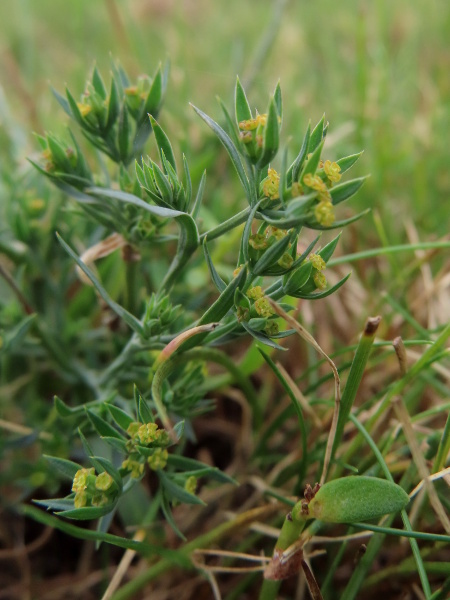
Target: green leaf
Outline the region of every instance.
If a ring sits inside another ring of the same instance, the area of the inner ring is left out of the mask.
[[[20,508],[21,513],[45,525],[61,531],[78,539],[83,539],[104,542],[126,549],[131,549],[142,554],[153,554],[159,557],[166,557],[176,564],[186,568],[191,568],[192,564],[189,558],[185,556],[177,550],[172,550],[162,547],[121,537],[115,535],[75,526],[51,515],[31,505],[21,505]]]
[[[144,115],[148,114],[157,114],[161,105],[163,97],[164,91],[164,87],[162,74],[161,69],[161,64],[160,64],[155,75],[148,95],[143,109]]]
[[[110,446],[116,450],[123,454],[128,454],[128,452],[125,440],[114,437],[104,436],[102,436],[101,439]]]
[[[101,465],[106,472],[111,476],[120,493],[123,488],[123,483],[121,475],[117,469],[110,461],[103,457],[96,456],[94,457],[90,457],[95,459],[97,463]]]
[[[226,132],[212,119],[192,104],[191,105],[195,111],[215,133],[222,143],[227,151],[240,179],[248,198],[250,198],[250,185],[238,152],[236,147]]]
[[[351,275],[350,273],[342,279],[340,281],[330,288],[321,292],[312,294],[302,294],[301,291],[295,293],[291,293],[292,296],[303,299],[312,300],[321,299],[326,297],[332,294],[340,288],[347,280]]]
[[[343,158],[342,158],[336,161],[336,162],[339,166],[341,169],[341,174],[342,174],[349,170],[355,163],[363,153],[363,151],[360,152]]]
[[[164,131],[153,116],[149,113],[149,117],[155,137],[155,138],[162,161],[162,152],[173,168],[176,173],[177,170],[176,163],[172,147],[168,138]]]
[[[120,160],[125,164],[127,164],[128,160],[130,146],[129,145],[130,129],[130,125],[127,106],[124,102],[120,109],[118,123],[117,137],[117,141],[119,152]]]
[[[91,520],[99,518],[107,514],[112,511],[116,504],[116,502],[100,507],[87,507],[77,508],[61,511],[55,513],[56,515],[70,519],[77,520]]]
[[[242,288],[246,280],[247,274],[247,270],[244,266],[237,276],[231,280],[219,297],[204,314],[199,321],[197,325],[202,325],[210,323],[219,322],[228,312],[232,308],[234,300],[235,289]],[[202,334],[195,337],[195,342],[198,342],[202,338]],[[183,345],[183,349],[185,349],[184,344]],[[189,339],[186,343],[190,341]]]
[[[225,290],[226,286],[225,282],[221,278],[217,272],[212,262],[207,246],[207,238],[204,238],[203,243],[203,248],[206,261],[209,270],[211,275],[212,280],[219,292],[223,292]]]
[[[360,219],[369,213],[372,210],[369,208],[354,216],[344,220],[335,221],[331,226],[324,226],[316,222],[312,221],[308,221],[307,227],[314,230],[322,230],[322,231],[342,228]]]
[[[116,314],[120,317],[137,333],[142,336],[144,333],[142,324],[139,320],[114,301],[112,299],[100,283],[96,277],[66,243],[57,232],[56,236],[59,242],[66,251],[75,261],[81,269],[91,281],[99,294]]]
[[[278,81],[274,92],[274,100],[278,115],[281,120],[283,116],[282,105],[282,96],[281,92],[280,81]]]
[[[183,162],[184,177],[186,192],[186,205],[185,210],[188,210],[190,206],[192,198],[192,182],[189,168],[184,152],[182,156]]]
[[[302,501],[296,504],[292,510],[292,517],[294,521],[315,518],[323,522],[342,523],[349,523],[370,520],[391,513],[397,512],[406,507],[409,502],[408,494],[398,485],[389,481],[373,477],[359,476],[350,476],[327,482],[322,486],[309,503],[307,515],[302,514]]]
[[[367,178],[367,176],[354,179],[344,183],[338,184],[329,190],[332,198],[333,204],[336,205],[356,194]]]
[[[289,168],[286,177],[287,183],[289,187],[292,183],[298,181],[298,177],[303,165],[305,159],[307,154],[310,137],[311,122],[309,122],[302,144],[300,151],[295,160]]]
[[[152,165],[153,174],[155,179],[156,184],[161,196],[166,204],[173,206],[173,192],[169,182],[163,172],[157,164],[152,161],[151,165]]]
[[[158,471],[158,476],[163,487],[164,487],[165,493],[169,496],[171,500],[176,500],[182,503],[186,504],[201,505],[205,505],[205,502],[201,500],[198,496],[190,493],[182,487],[175,482],[169,475],[167,475],[162,471]]]
[[[206,183],[206,169],[202,175],[199,185],[196,197],[191,212],[191,216],[196,219],[200,210]]]
[[[240,82],[239,77],[237,77],[235,91],[235,109],[236,121],[238,125],[242,121],[253,119],[251,109],[244,90]]]
[[[75,411],[74,409],[70,407],[65,403],[64,403],[62,399],[55,395],[54,398],[54,406],[59,415],[64,418],[71,416]]]
[[[275,264],[287,250],[293,236],[287,235],[271,245],[262,255],[251,270],[254,275],[263,275],[265,271]]]
[[[109,98],[108,107],[108,111],[106,124],[105,128],[107,132],[113,125],[117,119],[119,115],[120,111],[120,103],[119,94],[116,82],[114,77],[111,82],[110,94]]]
[[[101,76],[96,66],[95,66],[93,70],[92,79],[92,84],[95,90],[101,97],[104,101],[106,98],[107,94],[105,86]]]
[[[183,534],[179,529],[174,519],[166,494],[163,491],[161,498],[161,508],[163,512],[164,516],[166,520],[173,530],[177,535],[179,537],[184,541],[186,541],[186,537]]]
[[[227,126],[228,132],[227,132],[237,149],[240,147],[241,141],[239,138],[239,131],[236,125],[222,100],[218,96],[216,101],[218,101],[224,115],[225,121]]]
[[[253,329],[246,323],[242,320],[241,324],[244,329],[253,337],[258,341],[263,344],[278,350],[287,351],[287,349],[279,345],[268,337],[268,336],[263,333]]]
[[[284,276],[283,281],[283,290],[286,294],[291,295],[295,295],[309,280],[311,276],[313,267],[312,268],[312,263],[308,261],[308,262],[302,265],[296,270],[289,274]]]
[[[219,482],[236,484],[236,480],[231,477],[216,467],[212,467],[200,461],[180,455],[170,454],[168,458],[168,464],[173,467],[183,471],[194,471],[207,469],[208,477]]]
[[[303,169],[301,176],[301,182],[303,182],[304,177],[308,174],[315,174],[319,164],[323,147],[324,142],[322,141],[316,148],[312,154],[309,157]]]
[[[77,471],[81,469],[81,465],[69,460],[51,456],[43,455],[44,458],[49,462],[51,466],[55,468],[61,473],[72,481]]]
[[[267,121],[264,130],[263,152],[257,163],[257,167],[261,169],[268,165],[278,152],[279,144],[279,128],[278,115],[274,99],[272,98],[269,105]]]
[[[51,90],[53,94],[57,101],[63,109],[66,114],[71,117],[73,116],[70,107],[69,103],[66,98],[63,97],[55,88],[51,87]]]
[[[320,250],[318,253],[325,262],[326,263],[328,262],[334,253],[335,250],[339,241],[341,234],[340,232],[336,237]]]
[[[321,143],[323,139],[325,117],[325,113],[319,122],[315,127],[312,132],[309,140],[308,149],[308,153],[313,153]]]
[[[110,413],[115,422],[125,431],[127,431],[127,429],[131,423],[135,422],[135,419],[130,416],[130,415],[120,408],[110,404],[105,403],[105,405]]]
[[[115,437],[119,439],[123,438],[118,431],[107,422],[107,421],[100,417],[94,412],[88,409],[87,408],[86,412],[89,419],[97,432],[101,436]]]

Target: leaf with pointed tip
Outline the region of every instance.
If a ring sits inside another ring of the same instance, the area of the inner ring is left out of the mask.
[[[108,111],[106,124],[105,128],[107,132],[113,125],[117,119],[119,115],[120,111],[120,103],[119,94],[116,82],[114,78],[112,78],[108,106]]]
[[[212,119],[202,111],[193,105],[191,105],[195,111],[215,133],[222,143],[227,151],[240,179],[248,198],[250,197],[250,188],[248,178],[236,147],[226,132]]]
[[[246,96],[245,91],[238,76],[236,80],[235,95],[235,109],[236,121],[239,125],[240,122],[252,119],[252,114],[250,106]]]
[[[123,410],[115,405],[109,404],[104,404],[110,413],[115,422],[126,432],[128,428],[131,423],[135,422],[135,419]]]
[[[160,155],[162,158],[162,151],[166,158],[176,172],[177,170],[176,163],[172,147],[170,142],[166,134],[162,128],[153,116],[149,113],[149,117],[152,127],[153,131]]]
[[[194,471],[201,470],[205,472],[209,478],[224,483],[231,483],[236,485],[237,481],[216,467],[211,467],[211,466],[194,459],[179,455],[174,454],[170,454],[168,458],[168,465],[184,471]]]
[[[249,260],[249,241],[252,231],[252,224],[256,214],[260,206],[264,201],[266,199],[260,199],[252,208],[248,216],[244,229],[242,237],[241,248],[241,252],[243,256],[243,262],[247,263]]]
[[[278,82],[274,91],[274,96],[275,105],[277,110],[278,116],[279,116],[281,120],[283,116],[282,105],[282,98],[280,82],[278,80]]]
[[[268,165],[278,152],[279,144],[279,130],[280,126],[278,120],[278,115],[274,99],[272,98],[269,105],[267,120],[264,128],[263,149],[262,154],[257,163],[257,167],[261,169]]]
[[[308,125],[302,144],[300,151],[296,158],[292,164],[289,168],[286,177],[288,186],[292,185],[292,183],[298,181],[298,177],[301,170],[303,166],[304,161],[306,157],[309,143],[310,135],[311,122],[309,121]]]
[[[271,340],[268,336],[261,332],[257,331],[253,329],[246,323],[242,320],[241,324],[246,331],[259,342],[275,349],[286,351],[287,349],[279,345],[275,342]]]
[[[200,210],[206,183],[206,169],[202,175],[199,185],[196,197],[192,208],[191,213],[192,218],[196,219]]]
[[[179,529],[175,521],[166,495],[163,490],[161,497],[161,508],[163,513],[166,520],[178,537],[179,537],[184,541],[186,541],[186,537],[183,534]]]
[[[363,151],[359,152],[359,153],[347,156],[340,159],[335,162],[339,165],[339,166],[341,170],[340,173],[342,174],[344,173],[351,168],[363,153]]]
[[[308,222],[307,227],[314,230],[330,230],[340,228],[350,224],[360,219],[369,213],[372,210],[369,208],[354,216],[344,220],[336,221],[332,225],[327,227],[320,224],[316,222]]]
[[[170,498],[172,500],[176,500],[182,503],[186,504],[201,505],[205,505],[205,502],[195,495],[189,492],[175,482],[172,478],[167,475],[162,471],[158,471],[158,475],[161,483],[164,488],[166,493]]]
[[[106,421],[91,410],[87,409],[86,412],[88,417],[96,431],[101,436],[115,437],[119,439],[123,439],[120,433]]]
[[[85,264],[66,243],[58,233],[55,233],[59,242],[69,255],[73,258],[80,268],[90,280],[99,294],[116,314],[124,320],[134,331],[140,335],[144,335],[144,330],[140,321],[125,309],[114,301],[109,295],[92,272]]]
[[[161,69],[161,64],[160,64],[155,75],[149,92],[144,107],[144,116],[147,114],[152,114],[157,115],[162,102],[164,91],[163,79]]]
[[[71,117],[73,116],[70,107],[69,103],[66,98],[63,97],[55,88],[51,87],[51,90],[55,98],[60,105],[66,113],[67,115]]]
[[[51,456],[43,455],[44,458],[49,462],[51,466],[55,468],[66,477],[72,481],[75,475],[78,470],[82,469],[81,465],[69,460]]]
[[[188,210],[190,206],[192,198],[192,182],[189,168],[184,152],[182,156],[183,162],[184,178],[186,193],[186,210]]]
[[[303,299],[312,300],[321,299],[326,297],[332,294],[340,288],[348,279],[352,275],[350,273],[342,279],[340,281],[330,288],[321,292],[312,294],[302,294],[301,292],[295,293],[291,293],[292,296]]]
[[[309,157],[307,161],[304,166],[303,170],[301,174],[301,182],[303,182],[304,177],[308,174],[314,175],[319,165],[322,151],[324,142],[322,141],[318,145],[314,151]]]
[[[283,291],[288,295],[293,295],[303,287],[308,281],[310,279],[313,267],[309,261],[302,265],[295,271],[291,273],[283,278]]]
[[[212,262],[207,246],[207,238],[204,238],[203,244],[203,248],[206,261],[213,281],[215,285],[219,292],[223,292],[226,287],[225,283],[217,272]]]
[[[91,520],[99,518],[104,515],[108,514],[116,506],[116,501],[105,506],[99,507],[89,507],[77,508],[56,512],[55,514],[59,516],[75,520]]]
[[[101,76],[96,66],[94,66],[92,77],[92,84],[96,92],[100,95],[103,100],[105,100],[107,94],[105,86]]]
[[[325,113],[319,122],[315,127],[311,133],[311,134],[308,146],[308,153],[313,153],[317,148],[322,141],[324,136],[324,131]]]
[[[222,100],[218,96],[216,101],[218,101],[224,115],[225,120],[227,127],[227,132],[235,146],[239,148],[241,141],[239,138],[239,132],[236,125]]]
[[[103,457],[99,456],[92,457],[90,458],[96,460],[97,464],[99,464],[103,467],[104,471],[110,475],[113,480],[119,491],[122,491],[123,485],[122,477],[117,469],[110,461]]]
[[[319,251],[318,253],[325,262],[326,263],[329,261],[332,256],[333,255],[338,243],[342,232],[340,232],[337,236]]]
[[[129,147],[130,121],[129,121],[127,104],[123,103],[121,107],[119,114],[117,134],[117,144],[119,152],[120,159],[125,165],[128,161]]]
[[[358,178],[342,183],[338,184],[329,190],[331,195],[333,204],[336,205],[346,200],[352,196],[357,193],[360,188],[368,177],[367,176]]]
[[[259,259],[251,270],[254,275],[262,275],[268,269],[276,263],[287,250],[289,245],[291,241],[291,235],[287,235],[276,242],[266,250],[264,252],[260,259]]]

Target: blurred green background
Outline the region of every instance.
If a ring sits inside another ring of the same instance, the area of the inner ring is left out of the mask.
[[[282,86],[286,118],[283,126],[284,142],[293,137],[292,155],[310,118],[315,123],[325,111],[330,124],[330,155],[366,150],[355,174],[371,173],[371,177],[352,205],[352,212],[372,205],[382,218],[388,242],[407,241],[403,225],[406,218],[414,219],[423,240],[447,234],[448,222],[445,195],[449,188],[450,76],[450,3],[436,0],[359,1],[343,0],[292,1],[190,0],[79,0],[70,3],[52,0],[17,0],[0,3],[0,46],[1,120],[6,129],[14,127],[15,151],[21,161],[33,148],[32,131],[60,131],[68,121],[49,91],[49,83],[62,92],[66,82],[75,96],[81,95],[88,70],[95,61],[106,78],[111,56],[120,61],[132,75],[153,74],[158,63],[169,57],[172,66],[167,99],[160,118],[163,125],[190,156],[209,134],[187,105],[190,101],[218,119],[222,116],[214,96],[219,95],[230,106],[236,73],[250,86],[250,103],[264,112],[269,93],[280,78]],[[361,227],[373,232],[373,217],[367,217]]]

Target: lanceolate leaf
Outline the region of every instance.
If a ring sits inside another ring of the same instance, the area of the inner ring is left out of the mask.
[[[193,105],[191,105],[195,111],[207,124],[214,132],[225,147],[238,174],[240,180],[247,194],[247,197],[250,197],[250,188],[247,176],[236,147],[226,132],[211,118]]]
[[[268,165],[278,152],[279,142],[279,128],[278,115],[274,99],[272,98],[269,105],[267,120],[264,130],[263,152],[257,164],[258,168],[263,168]]]
[[[166,158],[176,172],[177,169],[174,155],[172,147],[168,138],[164,131],[159,124],[152,115],[149,115],[150,120],[153,130],[160,155],[163,151]]]
[[[238,124],[242,121],[248,120],[252,118],[252,114],[251,109],[249,104],[244,90],[242,86],[238,77],[236,82],[235,93],[235,110],[236,120]]]
[[[332,294],[340,288],[347,280],[351,275],[350,273],[342,279],[332,287],[321,292],[310,294],[302,294],[301,291],[295,293],[291,293],[292,296],[303,299],[311,300],[315,300],[324,298]]]
[[[203,244],[203,248],[206,261],[213,281],[215,285],[219,292],[223,292],[226,287],[226,284],[221,278],[217,272],[212,262],[207,246],[207,238],[204,238]]]
[[[330,193],[332,198],[333,204],[336,205],[340,203],[354,195],[358,191],[368,177],[361,177],[337,185],[330,189]]]

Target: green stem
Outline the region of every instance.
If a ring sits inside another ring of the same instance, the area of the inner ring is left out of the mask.
[[[201,243],[206,237],[208,241],[210,241],[219,237],[225,233],[236,227],[240,225],[246,221],[251,209],[248,207],[216,227],[200,235],[200,239]]]
[[[350,262],[354,262],[362,259],[394,253],[397,253],[403,251],[410,251],[430,249],[445,249],[450,247],[450,242],[423,242],[423,243],[403,245],[396,245],[388,247],[374,249],[335,258],[328,261],[327,266],[329,267]]]

